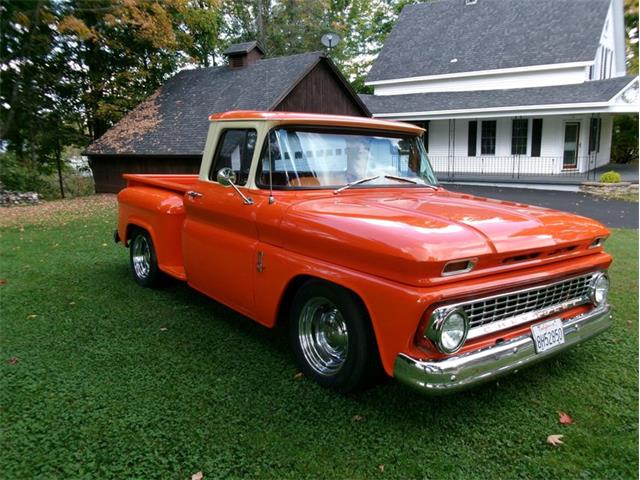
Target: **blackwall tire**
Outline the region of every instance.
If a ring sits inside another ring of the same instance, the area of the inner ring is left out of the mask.
[[[375,338],[367,311],[360,299],[350,291],[336,285],[320,280],[310,280],[299,289],[292,302],[289,321],[290,340],[295,357],[304,375],[326,388],[345,393],[359,390],[368,386],[377,378],[380,370],[380,362]]]
[[[130,265],[134,280],[141,286],[149,288],[156,288],[164,284],[165,277],[163,273],[158,267],[157,258],[153,242],[147,231],[140,229],[136,229],[132,233],[129,243],[130,257]]]

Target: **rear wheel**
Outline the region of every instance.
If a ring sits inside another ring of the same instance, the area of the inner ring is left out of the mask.
[[[157,258],[152,240],[149,234],[145,230],[137,229],[132,232],[130,240],[130,264],[134,280],[141,286],[152,288],[160,286],[164,278],[163,273],[158,269]]]
[[[378,353],[369,317],[361,301],[352,293],[338,286],[319,280],[311,280],[302,286],[295,296],[292,305],[290,316],[290,339],[295,356],[304,374],[321,385],[342,392],[347,392],[359,389],[369,384],[379,371],[380,366]]]

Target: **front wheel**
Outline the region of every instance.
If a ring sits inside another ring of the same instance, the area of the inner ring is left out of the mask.
[[[353,391],[364,387],[376,376],[380,368],[378,352],[369,317],[361,301],[352,293],[338,286],[319,280],[311,280],[302,286],[295,296],[292,304],[290,318],[290,338],[294,354],[304,374],[324,387],[343,392]]]
[[[132,234],[130,241],[130,264],[134,280],[141,286],[152,288],[160,286],[164,280],[164,276],[158,267],[157,258],[152,240],[148,232],[141,229],[136,229]]]

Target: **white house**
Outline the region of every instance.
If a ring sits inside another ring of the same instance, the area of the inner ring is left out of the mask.
[[[419,123],[426,127],[425,141],[432,163],[440,178],[488,175],[515,177],[546,175],[581,176],[610,161],[613,114],[624,112],[638,112],[638,78],[626,76],[623,0],[437,0],[405,7],[368,75],[366,84],[374,87],[374,95],[361,95],[375,117]]]

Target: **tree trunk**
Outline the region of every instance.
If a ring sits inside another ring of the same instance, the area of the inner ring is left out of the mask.
[[[60,192],[61,198],[65,199],[65,193],[64,189],[62,173],[61,154],[61,150],[59,146],[57,146],[56,149],[55,153],[56,157],[56,164],[58,176]]]

